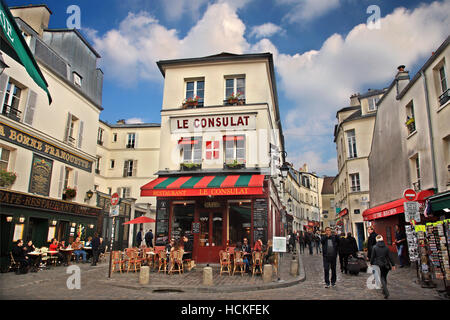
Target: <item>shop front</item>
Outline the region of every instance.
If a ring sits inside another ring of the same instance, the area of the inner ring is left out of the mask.
[[[156,232],[155,237],[156,246],[166,245],[170,238],[177,240],[186,235],[194,244],[193,257],[197,263],[219,262],[219,251],[233,246],[247,238],[252,246],[259,237],[265,244],[272,235],[272,226],[268,206],[267,181],[263,175],[235,175],[233,176],[210,176],[158,178],[141,188],[141,196],[157,196]]]
[[[100,212],[99,208],[74,203],[40,196],[31,195],[24,193],[4,189],[0,189],[1,246],[1,257],[2,269],[8,264],[8,256],[15,242],[20,239],[24,241],[32,240],[34,245],[38,248],[43,247],[48,247],[52,239],[55,238],[59,241],[73,242],[78,235],[82,241],[96,232],[99,224]]]

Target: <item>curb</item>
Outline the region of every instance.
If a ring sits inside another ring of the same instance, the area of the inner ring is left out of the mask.
[[[219,293],[242,292],[253,291],[266,290],[290,287],[298,284],[306,280],[306,276],[303,261],[300,254],[296,255],[299,265],[299,275],[295,280],[289,281],[280,281],[254,286],[221,286],[220,288],[216,286],[209,287],[201,285],[199,286],[186,286],[182,287],[173,285],[140,285],[139,283],[133,284],[129,283],[125,284],[111,282],[111,280],[100,280],[102,283],[117,287],[138,290],[169,291],[183,293],[189,292],[202,293]],[[297,251],[299,254],[299,248],[297,244]]]

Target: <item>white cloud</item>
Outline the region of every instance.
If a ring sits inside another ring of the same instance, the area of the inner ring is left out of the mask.
[[[250,37],[261,38],[265,38],[270,37],[275,34],[277,33],[281,34],[285,34],[285,30],[281,28],[281,27],[272,23],[266,23],[261,25],[253,27],[249,35]]]
[[[140,124],[145,123],[143,119],[141,118],[132,118],[125,120],[125,123],[128,124]]]
[[[292,7],[288,14],[283,18],[291,23],[299,23],[303,24],[324,15],[334,9],[340,6],[341,0],[276,0],[280,4],[287,4],[292,6]]]

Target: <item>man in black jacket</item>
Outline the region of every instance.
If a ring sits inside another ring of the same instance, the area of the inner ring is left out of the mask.
[[[192,259],[192,255],[193,247],[192,241],[190,241],[186,235],[183,238],[184,248],[184,252],[183,259]]]
[[[23,273],[27,273],[31,262],[25,254],[26,248],[23,247],[23,242],[22,240],[18,240],[16,244],[17,245],[13,247],[11,252],[16,263],[20,263],[20,271]]]
[[[147,247],[153,247],[153,234],[151,228],[145,235],[145,240]]]
[[[95,233],[93,238],[91,242],[92,250],[92,256],[93,254],[92,262],[91,266],[96,266],[99,258],[100,251],[100,247],[101,243],[100,244],[100,239],[97,233]]]
[[[380,269],[380,278],[382,286],[385,299],[389,298],[389,293],[387,287],[387,276],[391,268],[395,271],[395,262],[391,259],[389,251],[385,244],[382,236],[378,235],[376,238],[377,243],[372,249],[372,253],[370,261],[372,265],[377,265]]]
[[[331,267],[332,274],[331,281],[331,286],[335,287],[337,278],[336,273],[336,263],[337,255],[339,248],[339,238],[335,235],[331,235],[331,228],[327,227],[325,230],[326,234],[322,236],[321,240],[323,256],[324,273],[325,283],[326,283],[325,288],[329,288],[330,286],[329,272]]]
[[[137,247],[139,248],[141,245],[143,239],[142,238],[143,229],[141,227],[140,230],[137,235],[136,237]]]
[[[379,235],[375,232],[373,227],[371,226],[368,227],[369,237],[367,242],[368,256],[369,262],[371,259],[371,257],[373,246],[377,245],[376,244],[376,236]]]

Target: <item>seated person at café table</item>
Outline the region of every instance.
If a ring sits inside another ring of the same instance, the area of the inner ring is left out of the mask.
[[[34,252],[36,249],[31,240],[30,239],[27,243],[26,247],[25,248],[27,254],[31,252]]]
[[[53,237],[52,242],[49,247],[49,251],[59,251],[59,249],[60,245],[55,237],[54,239]],[[55,253],[51,253],[51,257],[52,256],[56,255],[58,258],[58,262],[62,263],[64,259],[64,256],[59,252]]]
[[[255,243],[253,250],[254,251],[261,252],[262,250],[263,243],[262,242],[261,238],[259,238]]]
[[[273,264],[275,260],[275,256],[273,252],[272,240],[268,240],[266,252],[265,250],[264,261],[264,262],[268,264]]]
[[[192,259],[192,255],[193,245],[191,241],[189,240],[187,236],[184,236],[183,238],[184,252],[183,259]]]
[[[13,247],[11,252],[16,263],[20,263],[20,269],[23,273],[27,273],[30,265],[31,263],[30,259],[25,255],[27,249],[23,247],[23,242],[22,240],[18,240],[15,246]]]
[[[246,272],[250,272],[251,258],[251,248],[249,244],[248,243],[248,239],[246,238],[243,239],[242,250],[244,254],[244,261],[246,264]]]
[[[76,256],[76,260],[77,264],[79,260],[79,256],[82,255],[83,257],[83,263],[86,263],[86,253],[83,249],[83,245],[80,241],[80,237],[77,237],[75,241],[75,242],[72,243],[72,248],[74,249],[74,253]]]
[[[84,245],[84,247],[88,248],[92,248],[92,238],[90,235]],[[86,250],[87,254],[87,260],[91,260],[89,259],[91,258],[93,254],[92,253],[92,249],[88,249]]]

